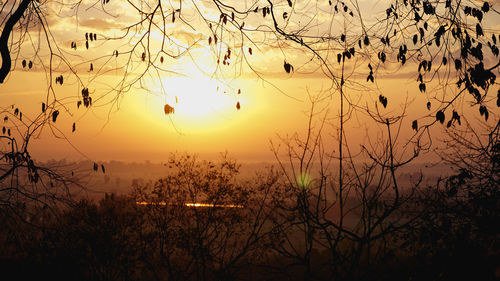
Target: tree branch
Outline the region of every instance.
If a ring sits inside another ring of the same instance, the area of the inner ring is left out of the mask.
[[[18,22],[28,7],[31,0],[22,0],[15,12],[13,13],[7,21],[2,31],[0,38],[0,54],[2,58],[2,64],[0,68],[0,83],[3,83],[5,79],[10,71],[11,65],[11,59],[10,52],[8,46],[8,40],[15,24]]]

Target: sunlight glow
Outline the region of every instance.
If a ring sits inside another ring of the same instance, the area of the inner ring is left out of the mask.
[[[194,208],[198,208],[202,207],[209,208],[243,208],[243,205],[229,204],[221,204],[201,203],[184,203],[183,206]],[[139,202],[136,202],[136,205],[152,205],[167,206],[167,203],[162,201],[157,203],[155,202],[137,201]],[[171,204],[170,205],[176,206],[179,204]]]
[[[163,92],[166,94],[158,101],[173,107],[175,111],[174,115],[176,118],[199,119],[204,119],[216,114],[227,113],[235,110],[238,98],[235,94],[238,89],[227,89],[228,87],[216,79],[204,76],[197,76],[195,77],[188,77],[166,78],[162,80],[163,89],[159,85],[155,87],[157,92]]]

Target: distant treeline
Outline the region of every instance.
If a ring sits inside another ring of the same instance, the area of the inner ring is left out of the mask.
[[[128,195],[107,194],[99,201],[81,199],[35,209],[28,203],[0,207],[0,269],[3,276],[15,276],[13,280],[27,279],[68,280],[499,280],[499,233],[498,168],[484,177],[465,170],[439,181],[434,185],[406,191],[395,199],[394,192],[382,193],[375,184],[361,192],[352,187],[352,195],[340,201],[334,190],[317,190],[315,180],[306,186],[299,184],[291,185],[284,174],[270,167],[248,181],[238,179],[239,165],[225,158],[217,162],[200,161],[189,155],[172,158],[168,165],[170,170],[165,177],[150,183],[135,182]],[[240,206],[243,208],[213,208],[202,204]],[[202,208],[186,207],[186,203],[198,203]],[[148,202],[152,204],[139,204],[135,202]]]

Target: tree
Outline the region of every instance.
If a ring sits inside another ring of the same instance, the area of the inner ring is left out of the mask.
[[[164,272],[168,280],[233,280],[251,266],[261,260],[266,251],[265,243],[272,240],[269,226],[273,213],[273,205],[268,202],[282,191],[278,184],[279,174],[272,171],[263,174],[253,182],[238,181],[239,165],[223,155],[219,162],[199,161],[196,156],[184,155],[173,155],[168,164],[171,170],[168,175],[154,183],[135,186],[134,195],[139,205],[145,207],[146,219],[152,234],[153,249],[151,254],[155,263],[152,267],[157,274]]]
[[[360,264],[367,266],[395,251],[399,244],[388,244],[386,239],[395,237],[422,214],[411,216],[399,212],[415,193],[402,190],[398,177],[402,167],[433,148],[433,128],[446,122],[446,131],[460,126],[470,107],[462,106],[469,104],[485,122],[498,121],[498,116],[493,108],[500,106],[500,93],[496,76],[500,65],[497,43],[500,39],[492,23],[498,11],[487,2],[439,0],[392,1],[385,9],[373,16],[356,2],[326,1],[314,2],[292,1],[255,1],[243,3],[217,0],[204,2],[169,2],[140,0],[123,4],[135,17],[124,20],[120,36],[89,30],[63,44],[51,30],[51,11],[42,9],[55,3],[30,1],[5,4],[5,23],[0,40],[3,73],[11,71],[9,55],[24,67],[47,65],[48,89],[40,117],[29,121],[27,128],[53,128],[58,116],[72,104],[88,109],[98,104],[118,107],[120,97],[135,87],[148,91],[148,83],[169,73],[181,75],[169,61],[188,59],[198,60],[208,52],[208,63],[195,65],[211,76],[221,80],[228,73],[250,70],[258,77],[265,78],[257,63],[253,63],[249,58],[267,50],[279,50],[281,54],[268,61],[284,74],[306,73],[319,74],[330,82],[330,89],[315,96],[305,137],[295,136],[290,139],[283,138],[289,166],[280,161],[289,191],[288,200],[276,202],[282,212],[275,222],[275,229],[285,241],[275,247],[277,253],[297,261],[304,270],[304,280],[315,275],[312,260],[316,244],[329,251],[327,275],[360,278],[354,270]],[[395,71],[416,81],[411,82],[409,99],[425,100],[412,105],[407,98],[400,111],[393,106],[398,98],[377,90],[382,77],[392,75]],[[370,137],[360,148],[354,148],[349,141],[352,132],[345,126],[360,117],[381,136],[373,141]],[[110,71],[115,71],[119,76],[106,91],[97,90],[95,81]],[[85,18],[89,15],[79,10],[86,2],[77,2],[72,6],[61,6],[56,15],[63,19],[71,11],[79,13]],[[24,53],[34,26],[39,26],[40,38],[31,54]],[[113,2],[91,3],[91,8],[106,13],[118,4]],[[58,87],[69,82],[75,88],[71,97],[61,97]],[[316,110],[320,104],[333,98],[337,100],[337,110]],[[304,241],[299,251],[289,237],[297,228]],[[359,211],[358,224],[348,225],[348,214],[354,210]],[[323,134],[328,128],[335,145],[326,144]],[[174,114],[176,104],[165,104],[165,114]],[[83,49],[96,52],[82,57],[74,56]],[[314,165],[319,165],[318,177],[310,180]],[[81,69],[88,70],[90,79],[82,79]],[[418,190],[421,182],[419,178],[409,190]],[[402,140],[405,131],[415,130],[406,140]],[[318,112],[323,113],[317,125],[313,125]],[[20,113],[13,108],[5,108],[15,116]],[[319,242],[319,232],[326,236],[325,242]],[[327,213],[331,210],[338,211],[333,218]],[[9,37],[16,23],[19,30]],[[29,137],[23,137],[27,148]],[[337,162],[334,169],[328,164]]]

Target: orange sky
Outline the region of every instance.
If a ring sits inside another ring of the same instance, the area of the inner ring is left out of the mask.
[[[289,43],[265,38],[258,32],[253,43],[248,40],[242,42],[236,37],[224,38],[233,45],[220,45],[220,49],[208,44],[207,27],[203,26],[197,31],[191,31],[184,25],[169,23],[168,28],[174,45],[198,43],[189,54],[177,59],[166,58],[165,68],[182,74],[164,74],[148,73],[148,78],[143,80],[142,90],[133,88],[120,96],[118,103],[108,104],[117,93],[107,94],[123,74],[122,63],[127,54],[109,60],[105,55],[123,47],[117,42],[93,42],[89,50],[83,49],[85,31],[97,32],[99,37],[119,35],[122,25],[136,21],[135,13],[128,13],[122,4],[112,2],[118,17],[113,20],[94,9],[85,10],[80,18],[68,17],[48,17],[57,40],[63,47],[67,60],[79,62],[73,65],[84,83],[88,84],[95,101],[90,109],[76,109],[76,98],[81,88],[63,64],[56,64],[54,75],[64,73],[66,81],[64,86],[55,86],[58,98],[62,98],[70,110],[61,112],[56,125],[61,131],[54,134],[47,126],[40,137],[31,141],[32,154],[38,159],[65,158],[77,159],[141,161],[145,160],[162,161],[172,152],[183,151],[193,152],[210,157],[225,151],[244,161],[273,160],[269,142],[279,143],[278,135],[284,136],[298,132],[304,134],[307,128],[307,114],[310,108],[309,95],[326,97],[317,107],[328,111],[324,140],[331,148],[336,145],[339,105],[338,93],[331,90],[332,82],[320,73],[312,54],[304,49],[289,48]],[[427,111],[425,104],[435,96],[419,93],[414,71],[415,65],[410,63],[404,68],[396,68],[389,63],[379,66],[375,84],[366,83],[368,71],[366,58],[358,58],[349,62],[357,66],[346,94],[360,107],[346,125],[347,138],[352,147],[357,148],[368,140],[375,142],[385,134],[383,127],[368,119],[363,108],[374,110],[380,93],[389,98],[388,106],[385,110],[378,104],[381,113],[387,117],[401,115],[405,101],[410,102],[401,131],[401,142],[412,136],[411,122],[418,118],[422,124],[433,121],[436,108]],[[33,70],[22,69],[19,62],[5,84],[0,85],[1,107],[6,108],[12,104],[24,111],[26,117],[34,117],[39,114],[47,95],[47,79],[37,63]],[[323,24],[324,18],[309,18],[308,13],[297,9],[297,17],[310,20],[309,24],[317,29],[309,32],[319,32],[343,22],[353,33],[360,25],[354,21],[348,23],[337,18]],[[359,1],[362,10],[370,10],[379,5],[380,12],[368,13],[372,20],[384,14],[383,1],[374,4],[369,1]],[[215,61],[223,56],[230,46],[234,52],[230,67],[219,69]],[[140,72],[145,66],[138,57],[129,66],[132,74]],[[438,97],[443,91],[437,87],[444,81],[436,79],[427,88]],[[287,60],[294,65],[296,72],[288,75],[283,69],[283,60]],[[175,114],[165,115],[164,104],[172,105],[176,110]],[[247,27],[257,28],[257,20],[250,18],[245,22]],[[80,47],[77,51],[69,48],[71,41],[77,41]],[[264,81],[247,66],[251,66],[269,80]],[[94,58],[94,72],[88,72],[90,58]],[[187,17],[195,23],[201,20],[188,12]],[[153,42],[159,43],[160,33],[152,33]],[[343,30],[328,30],[336,37]],[[207,18],[213,17],[217,20],[217,13],[207,13]],[[340,70],[337,64],[332,64],[337,76]],[[71,133],[71,124],[76,122],[76,131]],[[497,31],[497,19],[490,26]],[[326,2],[318,10],[329,8]],[[237,111],[236,102],[242,106]],[[247,48],[253,48],[252,56]],[[287,9],[286,4],[278,9]],[[130,42],[138,38],[131,36]],[[300,21],[293,23],[300,27]],[[57,137],[66,136],[67,140]]]

